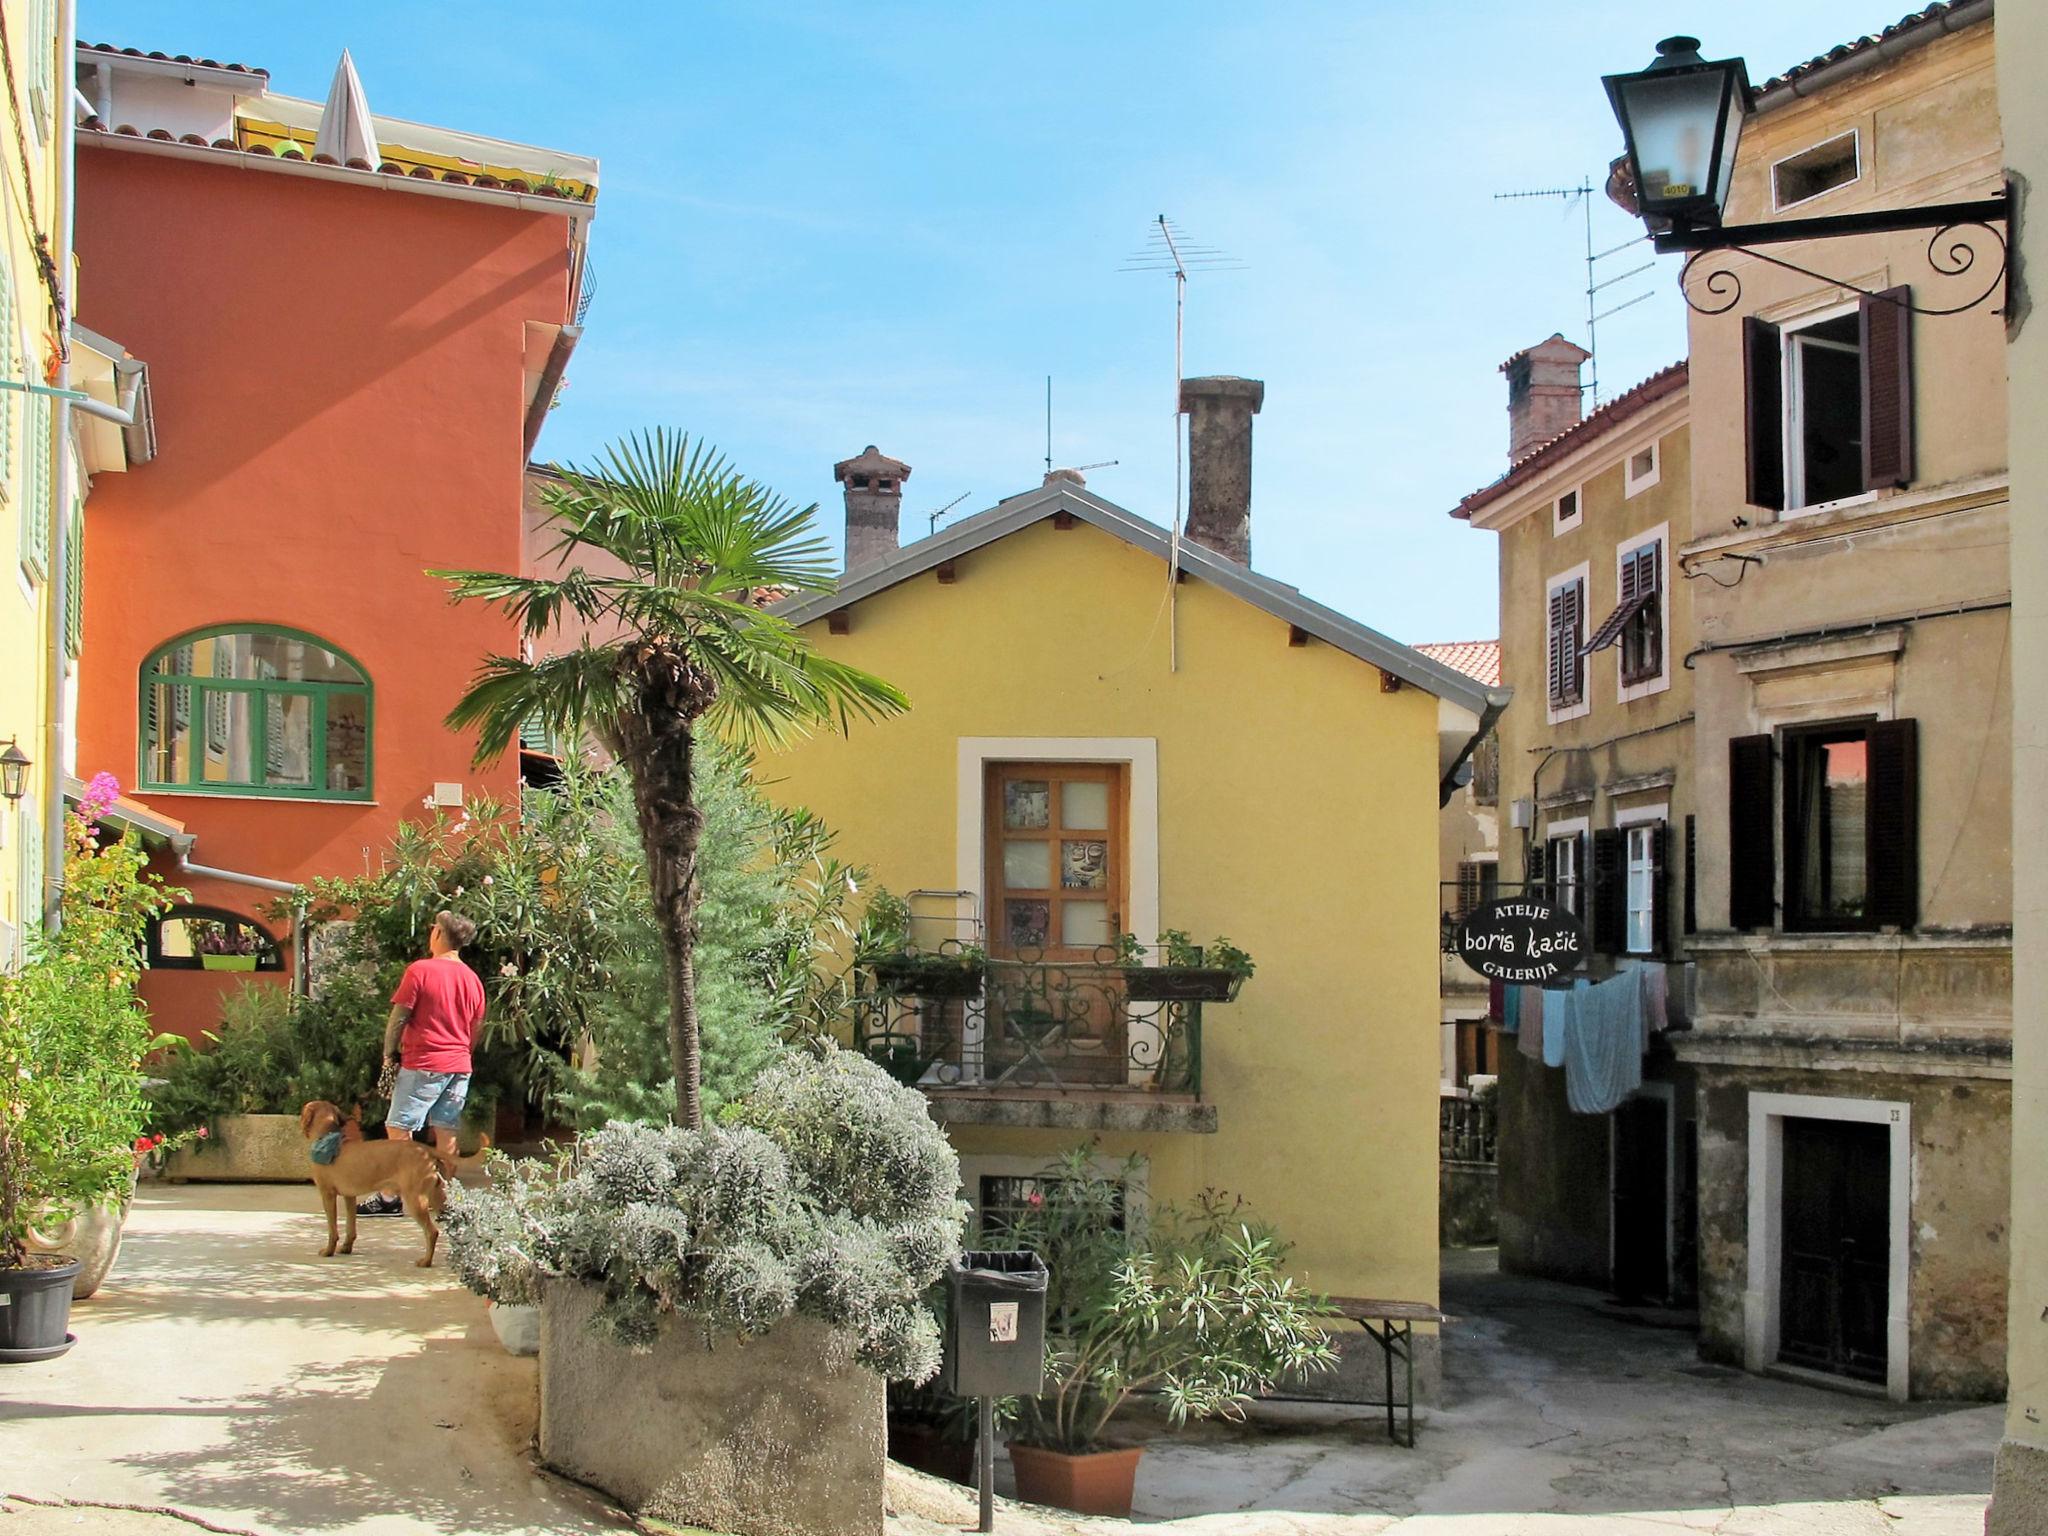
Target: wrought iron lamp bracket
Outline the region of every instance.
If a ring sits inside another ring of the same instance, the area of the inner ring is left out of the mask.
[[[2009,271],[2009,244],[1994,224],[2009,222],[2010,194],[1974,202],[1783,221],[1774,224],[1674,230],[1657,237],[1658,250],[1692,252],[1679,274],[1679,291],[1690,309],[1702,315],[1726,314],[1742,301],[1742,282],[1735,269],[1725,266],[1707,271],[1700,287],[1709,300],[1695,299],[1692,280],[1695,269],[1707,258],[1739,254],[1851,292],[1897,304],[1920,316],[1951,316],[1975,309],[2000,292]],[[1761,244],[1928,228],[1927,265],[1937,277],[1961,279],[1978,269],[1978,241],[1986,238],[1996,246],[1997,264],[1983,290],[1963,303],[1939,307],[1914,304],[1759,250]]]

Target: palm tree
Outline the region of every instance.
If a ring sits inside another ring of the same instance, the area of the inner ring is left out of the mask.
[[[478,766],[496,760],[529,722],[564,740],[593,735],[623,764],[630,778],[667,965],[670,1045],[678,1124],[700,1126],[700,1045],[693,962],[699,888],[695,861],[703,821],[693,795],[693,756],[700,727],[741,740],[774,743],[815,725],[886,716],[908,707],[900,691],[870,674],[819,655],[793,626],[763,607],[773,595],[830,590],[834,582],[826,544],[815,530],[816,505],[799,508],[738,473],[715,449],[662,429],[614,444],[591,469],[562,469],[542,497],[557,539],[549,552],[558,571],[549,577],[442,569],[457,601],[478,600],[504,608],[523,637],[520,656],[488,656],[447,720],[452,728],[479,731]],[[533,660],[534,647],[566,620],[580,621],[587,634],[575,647]],[[587,551],[605,557],[596,573],[575,562]]]

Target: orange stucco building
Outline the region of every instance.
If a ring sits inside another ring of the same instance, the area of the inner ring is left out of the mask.
[[[167,823],[157,866],[204,911],[163,925],[143,988],[160,1027],[190,1034],[217,1024],[219,992],[238,979],[201,966],[202,936],[257,950],[259,969],[285,979],[301,961],[289,925],[259,916],[289,882],[363,869],[405,817],[479,793],[517,795],[517,757],[482,772],[469,765],[473,744],[442,724],[480,658],[518,643],[506,621],[480,606],[452,607],[432,567],[519,569],[523,559],[522,471],[573,344],[596,169],[592,161],[375,117],[356,129],[373,154],[327,154],[320,104],[275,96],[260,70],[83,48],[78,53],[80,92],[99,109],[78,133],[80,320],[150,360],[158,458],[97,492],[85,553],[87,655],[78,718],[80,772],[112,771],[132,800]]]

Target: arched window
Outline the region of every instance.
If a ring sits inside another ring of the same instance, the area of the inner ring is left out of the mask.
[[[256,921],[221,908],[196,905],[174,905],[148,927],[147,957],[150,968],[162,970],[280,971],[284,969],[283,950],[274,937]]]
[[[311,635],[269,626],[223,626],[188,634],[163,647],[144,664],[140,680],[141,789],[368,801],[371,796],[372,688],[357,663]]]

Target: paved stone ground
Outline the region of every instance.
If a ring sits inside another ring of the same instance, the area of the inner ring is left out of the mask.
[[[535,1366],[499,1350],[480,1304],[437,1271],[413,1269],[418,1230],[406,1221],[366,1222],[353,1259],[318,1260],[324,1229],[309,1187],[144,1186],[110,1286],[73,1313],[81,1344],[62,1360],[0,1370],[0,1536],[174,1536],[178,1532],[585,1536],[623,1525],[602,1503],[535,1471],[528,1459],[537,1390]],[[1998,1408],[1908,1407],[1699,1365],[1688,1335],[1628,1322],[1587,1291],[1497,1276],[1484,1253],[1449,1256],[1444,1305],[1460,1317],[1445,1348],[1448,1403],[1425,1414],[1416,1451],[1389,1445],[1374,1413],[1297,1405],[1263,1407],[1246,1428],[1204,1427],[1151,1439],[1137,1489],[1139,1518],[1205,1536],[1615,1536],[1692,1530],[1726,1536],[1979,1536],[1999,1423]],[[973,1525],[969,1494],[904,1471],[891,1476],[894,1536],[937,1536]],[[998,1517],[1005,1536],[1129,1536],[1131,1526],[1009,1506]]]

